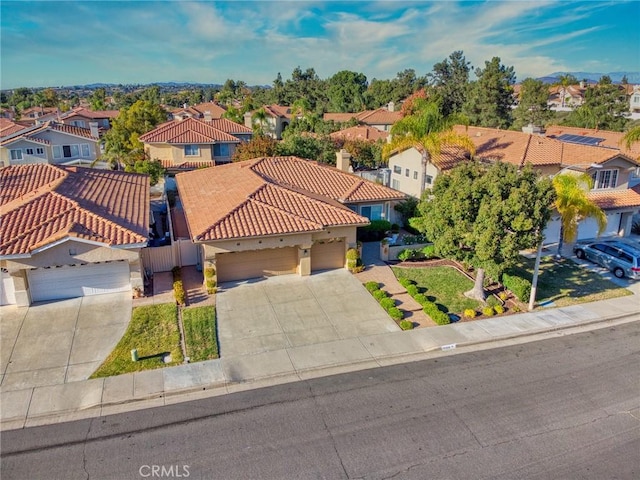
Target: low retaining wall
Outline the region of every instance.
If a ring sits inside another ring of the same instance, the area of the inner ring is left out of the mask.
[[[402,251],[406,249],[421,249],[428,245],[432,243],[420,243],[408,245],[392,245],[384,244],[382,241],[380,244],[380,259],[384,261],[398,261],[398,254]]]

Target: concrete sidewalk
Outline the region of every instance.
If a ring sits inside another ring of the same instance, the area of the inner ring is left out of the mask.
[[[362,336],[317,344],[294,347],[251,355],[229,356],[215,360],[99,379],[10,391],[0,391],[0,413],[1,429],[13,429],[100,416],[151,407],[160,406],[248,389],[429,358],[440,352],[451,353],[464,346],[488,344],[493,342],[619,319],[626,321],[640,320],[637,295],[624,297],[568,307],[552,309],[430,328]]]

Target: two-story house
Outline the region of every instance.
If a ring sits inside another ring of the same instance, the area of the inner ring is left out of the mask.
[[[31,164],[36,163],[46,163],[62,165],[97,166],[96,161],[100,157],[99,138],[97,124],[92,122],[89,129],[53,122],[47,122],[42,125],[37,125],[13,132],[0,138],[0,162],[2,166]]]
[[[151,159],[158,159],[167,170],[174,171],[181,171],[229,163],[237,146],[242,142],[250,141],[252,134],[252,129],[226,119],[212,119],[208,121],[187,117],[186,119],[167,122],[144,134],[139,139],[144,145],[145,151]]]
[[[476,147],[475,159],[484,162],[500,161],[514,164],[521,167],[529,163],[542,174],[551,176],[567,172],[586,172],[594,179],[594,188],[588,195],[607,213],[608,225],[604,235],[629,235],[633,216],[640,207],[640,188],[635,181],[640,165],[634,152],[640,148],[640,144],[635,144],[628,150],[621,145],[622,134],[615,132],[578,131],[567,127],[549,127],[545,135],[478,127],[467,127],[459,125],[453,128],[456,133],[467,134]],[[468,153],[456,148],[444,148],[440,155],[433,158],[425,151],[414,147],[392,153],[389,159],[390,186],[419,199],[425,191],[430,189],[438,175],[471,157]],[[578,238],[589,238],[597,236],[597,227],[593,221],[587,219],[580,223]],[[555,241],[559,236],[560,225],[558,216],[554,215],[547,228],[545,235],[548,241]]]
[[[264,134],[276,139],[281,139],[284,131],[290,124],[294,116],[292,109],[288,106],[283,106],[275,104],[263,106],[261,109],[250,112],[244,113],[244,125],[248,128],[252,129],[256,123],[259,123],[264,133]],[[260,111],[264,112],[264,118],[258,119],[256,113]]]
[[[173,109],[170,113],[172,120],[183,120],[191,117],[208,121],[212,119],[220,119],[226,111],[224,107],[215,102],[206,102],[190,106],[184,103],[183,107],[177,109]]]
[[[356,113],[325,113],[322,118],[326,121],[331,121],[342,123],[355,119],[361,125],[372,127],[384,132],[390,132],[393,125],[403,117],[402,113],[395,110],[395,105],[391,101],[386,108],[379,108],[375,110],[368,110]]]
[[[90,128],[90,124],[96,122],[100,133],[102,133],[110,128],[111,124],[110,125],[111,120],[117,117],[120,111],[114,110],[93,111],[83,107],[77,107],[59,115],[59,121],[65,124],[85,128]]]

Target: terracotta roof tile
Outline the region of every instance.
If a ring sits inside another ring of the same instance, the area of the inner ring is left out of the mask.
[[[139,137],[140,141],[144,143],[194,144],[212,144],[217,142],[240,143],[239,139],[220,129],[207,122],[193,118],[189,118],[182,120],[177,120],[165,123]]]
[[[373,127],[367,126],[355,126],[349,128],[337,131],[330,134],[330,137],[335,139],[356,140],[365,140],[374,142],[378,140],[387,140],[389,133],[381,131]]]
[[[336,169],[294,157],[268,157],[179,174],[176,178],[192,238],[203,241],[317,231],[327,226],[368,224],[368,220],[339,203],[343,201],[354,202],[405,198],[401,193]]]
[[[250,128],[232,121],[224,118],[216,119],[215,118],[207,123],[217,129],[225,132],[230,134],[243,133],[253,133],[253,130]]]
[[[122,172],[71,167],[62,167],[44,164],[5,167],[0,170],[0,214],[3,218],[0,227],[0,255],[28,254],[38,248],[68,237],[84,238],[113,246],[120,246],[147,242],[149,214],[149,184],[147,176]]]
[[[11,121],[5,118],[0,118],[0,137],[11,135],[27,128],[23,125],[18,124]]]
[[[588,193],[588,197],[594,201],[600,208],[605,209],[640,207],[640,185],[636,185],[635,187],[627,189],[611,190],[606,190],[600,191],[596,190]]]

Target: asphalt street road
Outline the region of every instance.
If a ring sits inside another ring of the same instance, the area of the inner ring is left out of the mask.
[[[193,402],[70,423],[2,433],[2,479],[104,479],[153,478],[227,479],[388,478],[413,479],[640,479],[640,325],[636,322],[570,336],[336,376],[210,398]]]

